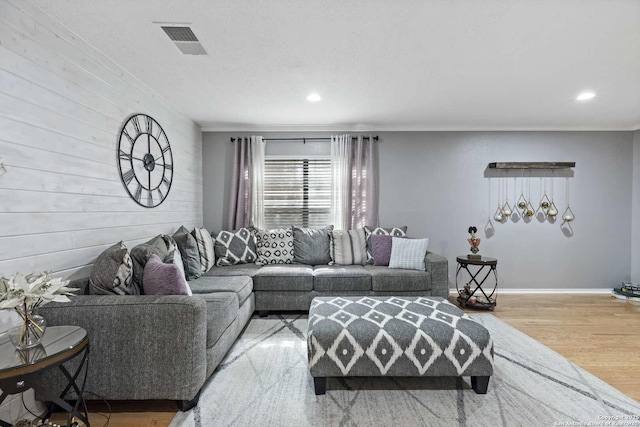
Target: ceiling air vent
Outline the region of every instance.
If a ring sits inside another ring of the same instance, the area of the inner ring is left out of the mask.
[[[192,55],[206,55],[207,53],[193,32],[190,27],[182,26],[160,26],[183,54]]]

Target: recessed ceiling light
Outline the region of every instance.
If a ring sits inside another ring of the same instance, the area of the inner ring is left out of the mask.
[[[590,91],[586,91],[579,94],[576,98],[576,100],[580,101],[584,101],[589,100],[595,97],[595,93]]]
[[[321,100],[322,99],[321,96],[316,93],[312,93],[308,95],[306,99],[310,102],[317,102]]]

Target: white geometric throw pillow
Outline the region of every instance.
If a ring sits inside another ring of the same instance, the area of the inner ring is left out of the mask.
[[[255,263],[257,259],[256,250],[256,242],[255,235],[252,229],[246,228],[242,228],[232,231],[221,230],[215,239],[215,244],[216,266],[228,266],[247,263]]]
[[[263,230],[256,230],[257,259],[256,264],[260,265],[279,264],[291,264],[293,260],[294,239],[293,232],[291,228],[286,229],[282,228],[281,229]]]

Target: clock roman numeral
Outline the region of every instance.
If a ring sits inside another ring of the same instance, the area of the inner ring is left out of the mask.
[[[162,182],[162,183],[166,185],[167,187],[168,188],[169,188],[171,184],[169,180],[164,176],[163,175]]]
[[[157,190],[159,194],[159,200],[163,200],[164,199],[164,195],[161,189],[159,187]]]
[[[136,132],[136,136],[140,134],[141,132],[140,124],[138,118],[138,116],[134,116],[131,121],[134,128]]]
[[[145,119],[146,119],[146,123],[147,133],[152,135],[153,133],[153,120],[150,116],[146,116]]]
[[[120,150],[119,151],[119,158],[122,160],[131,161],[131,159],[132,155],[129,153],[124,152],[126,151]]]
[[[173,165],[171,164],[164,164],[164,167],[169,170],[173,170]]]
[[[147,206],[152,207],[153,205],[153,196],[151,191],[148,191],[147,196]]]
[[[122,134],[126,136],[126,137],[129,141],[132,146],[133,146],[135,141],[134,140],[129,134],[127,130],[125,129],[123,129]]]
[[[139,202],[141,201],[142,191],[142,186],[138,184],[138,185],[135,192],[134,198]]]
[[[128,185],[133,179],[135,174],[132,168],[129,171],[125,172],[122,176],[123,179],[126,185]]]
[[[162,152],[163,154],[170,150],[170,146],[168,143],[166,146],[162,148]]]

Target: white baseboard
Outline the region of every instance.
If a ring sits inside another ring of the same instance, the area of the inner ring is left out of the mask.
[[[536,288],[535,289],[519,288],[498,288],[497,290],[498,294],[603,294],[610,294],[613,288],[544,288],[540,289]],[[450,289],[450,294],[456,295],[457,293],[456,288]]]

